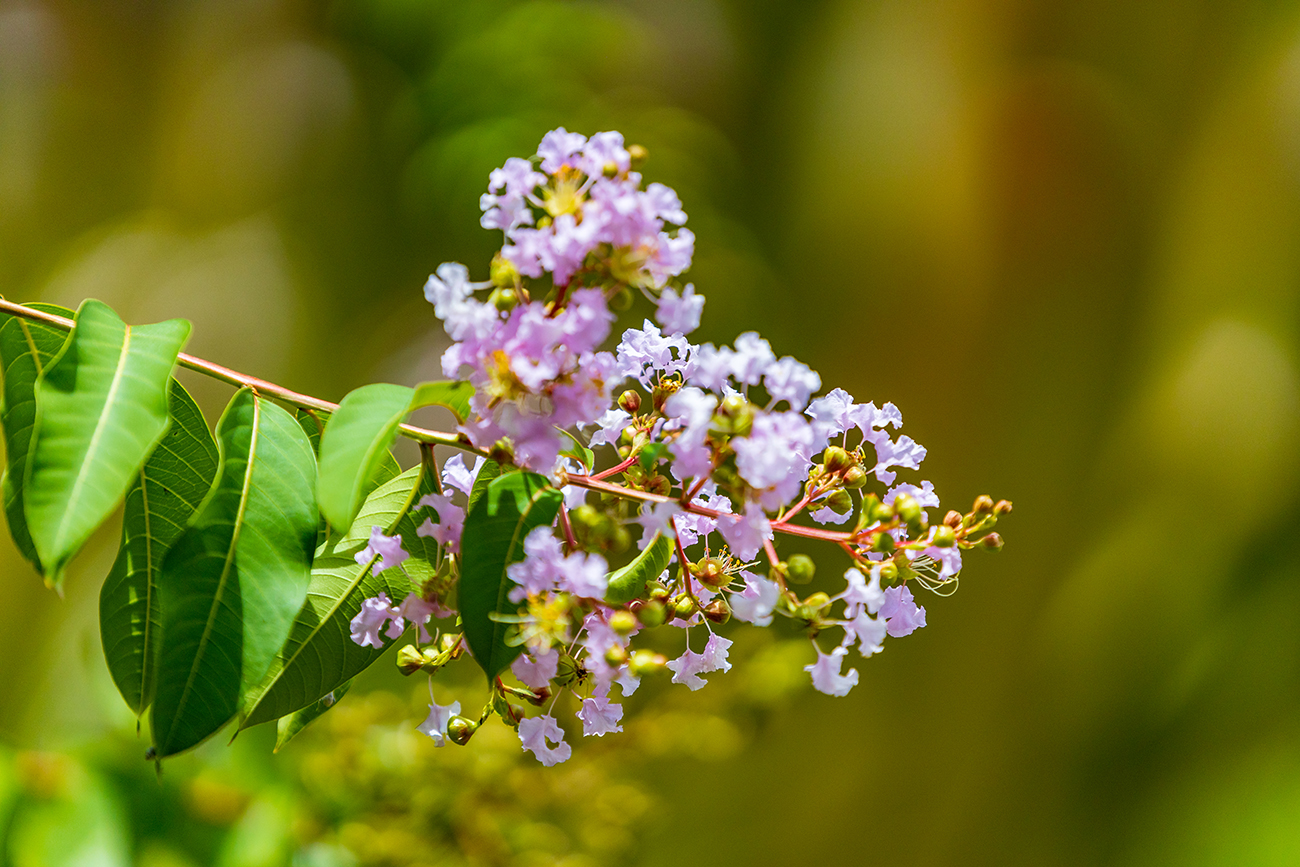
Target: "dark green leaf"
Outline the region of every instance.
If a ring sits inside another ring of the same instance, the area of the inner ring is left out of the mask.
[[[507,566],[524,558],[523,541],[532,528],[552,524],[564,497],[545,477],[530,472],[517,472],[498,477],[488,485],[486,491],[471,507],[466,517],[461,548],[461,572],[458,594],[464,634],[475,659],[491,681],[520,653],[521,647],[506,645],[507,624],[493,619],[496,614],[516,615],[522,606],[508,601],[507,595],[513,583],[506,575]]]
[[[177,355],[190,333],[190,324],[180,319],[138,327],[127,326],[106,304],[89,299],[81,305],[72,334],[61,351],[42,372],[36,384],[37,413],[28,457],[24,509],[28,528],[50,586],[60,586],[65,567],[97,527],[116,509],[144,462],[168,427],[168,386]]]
[[[169,398],[172,425],[152,453],[126,496],[120,550],[100,593],[101,637],[108,668],[123,698],[138,716],[151,699],[159,604],[156,593],[158,575],[164,559],[207,494],[215,477],[219,458],[217,446],[198,406],[178,381],[172,380]]]
[[[421,467],[414,467],[376,489],[366,501],[348,533],[332,535],[316,552],[307,599],[295,620],[289,637],[259,686],[247,695],[241,712],[241,729],[279,718],[314,703],[374,663],[385,651],[356,644],[351,638],[350,621],[359,613],[363,600],[385,592],[396,603],[433,575],[436,543],[415,533],[425,516],[407,511],[418,497],[431,491],[432,479],[422,479],[418,492],[411,489],[421,474]],[[394,568],[372,575],[373,560],[359,566],[354,556],[368,544],[372,527],[379,526],[391,534],[394,524],[410,557],[400,569]]]
[[[160,623],[152,718],[154,742],[159,758],[193,747],[222,727],[236,713],[242,696],[262,679],[285,640],[306,596],[318,515],[313,495],[315,464],[309,443],[301,428],[285,410],[245,389],[234,397],[217,426],[222,461],[216,482],[191,523],[165,559],[158,583]]]
[[[276,743],[273,751],[278,753],[288,742],[345,696],[351,687],[352,681],[348,680],[322,698],[308,706],[279,719],[277,723],[277,734]]]
[[[0,329],[0,363],[3,367],[3,397],[0,403],[0,421],[4,427],[6,450],[6,467],[2,483],[4,507],[11,535],[20,552],[41,572],[40,562],[28,531],[23,508],[29,446],[36,413],[35,384],[40,372],[62,348],[69,333],[50,325],[16,316],[4,315]],[[56,305],[33,303],[25,306],[71,318],[74,311]]]
[[[607,601],[616,604],[623,604],[641,596],[648,581],[658,578],[668,566],[672,553],[672,544],[668,537],[657,533],[651,543],[629,564],[609,574],[609,586],[606,595]]]

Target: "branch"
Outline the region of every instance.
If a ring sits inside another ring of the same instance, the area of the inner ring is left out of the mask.
[[[262,394],[273,396],[288,403],[308,410],[332,413],[337,410],[338,404],[300,393],[259,378],[243,374],[210,361],[181,353],[177,360],[180,366],[233,385],[250,388]],[[448,446],[486,456],[486,453],[474,447],[464,435],[428,430],[403,423],[398,430],[401,434],[420,443]],[[0,298],[0,311],[47,324],[66,331],[73,329],[74,321],[59,315],[38,310]]]

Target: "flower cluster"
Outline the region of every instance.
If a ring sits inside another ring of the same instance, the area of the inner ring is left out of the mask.
[[[562,693],[574,695],[584,736],[621,731],[621,697],[635,692],[642,678],[662,671],[693,691],[729,668],[730,640],[716,630],[731,619],[765,627],[781,615],[808,632],[816,656],[806,669],[817,691],[843,697],[858,681],[858,671],[843,668],[851,650],[866,658],[927,624],[911,586],[947,593],[955,589],[964,551],[1002,547],[992,528],[1011,505],[980,496],[969,511],[931,521],[939,500],[930,481],[899,481],[898,470],[918,471],[927,451],[899,429],[902,415],[893,404],[860,403],[838,387],[819,397],[821,376],[751,331],[724,347],[687,339],[699,323],[705,298],[677,280],[689,265],[694,243],[676,194],[632,170],[645,156],[615,132],[586,137],[560,129],[547,134],[533,160],[512,159],[490,176],[482,223],[506,235],[487,282],[474,283],[464,265],[444,264],[424,288],[453,343],[443,358],[444,373],[475,385],[470,416],[460,429],[470,444],[499,463],[549,475],[566,496],[556,526],[537,526],[523,541],[523,560],[508,566],[511,640],[520,651],[509,671],[518,687],[499,679],[479,721],[459,716],[459,706],[434,706],[421,732],[462,744],[492,711],[518,729],[521,743],[546,765],[566,760],[571,752],[553,708]],[[472,544],[463,509],[447,495],[430,495],[418,504],[437,512],[419,530],[445,547],[448,579],[420,588],[397,607],[383,594],[367,601],[353,624],[354,640],[378,647],[381,627],[396,638],[409,620],[421,627],[417,645],[398,658],[405,671],[433,671],[463,652],[459,634],[429,636],[424,627],[431,615],[448,616],[457,552]],[[806,555],[779,556],[777,534],[827,543],[848,563],[839,592],[800,592],[816,578],[816,563]],[[627,562],[634,537],[642,552],[631,565],[657,564],[626,601],[612,601],[610,562]],[[401,567],[400,541],[376,528],[362,556],[377,570]],[[653,306],[653,319],[623,331],[612,351],[605,349],[618,310],[632,307],[639,293]],[[681,630],[681,654],[673,659],[633,643],[661,627]],[[444,489],[470,493],[482,459],[471,468],[457,456],[441,471]],[[519,703],[549,706],[541,716],[527,716]]]

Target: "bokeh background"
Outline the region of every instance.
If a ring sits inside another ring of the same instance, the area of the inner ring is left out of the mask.
[[[1300,863],[1300,369],[1300,4],[1275,0],[1084,0],[628,0],[602,3],[487,0],[0,0],[0,292],[15,300],[105,300],[134,322],[184,315],[196,324],[190,351],[333,400],[364,381],[433,378],[442,337],[419,289],[437,263],[455,258],[481,276],[500,237],[477,228],[477,201],[491,167],[532,151],[547,128],[619,129],[651,150],[645,173],[678,189],[699,242],[693,281],[708,298],[701,338],[724,341],[753,328],[859,397],[898,403],[910,434],[931,448],[925,471],[949,506],[964,507],[980,492],[1016,501],[1001,555],[971,557],[958,595],[926,600],[930,626],[861,666],[861,684],[844,700],[813,694],[799,669],[811,651],[778,635],[737,644],[750,661],[702,692],[652,691],[626,737],[582,744],[570,766],[542,772],[498,726],[464,749],[432,750],[410,731],[423,691],[382,665],[316,727],[271,758],[272,732],[207,746],[155,775],[103,665],[95,622],[98,587],[116,549],[116,528],[106,528],[74,567],[64,600],[48,593],[5,540],[0,564],[0,864],[193,865],[501,864],[1286,865]],[[190,379],[213,419],[228,391]]]

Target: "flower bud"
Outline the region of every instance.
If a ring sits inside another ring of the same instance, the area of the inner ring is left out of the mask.
[[[855,465],[855,461],[848,451],[838,446],[830,446],[823,452],[823,463],[827,472],[836,473],[841,472]]]
[[[519,282],[520,276],[514,265],[498,251],[491,261],[489,277],[494,285],[500,287],[514,287]]]
[[[894,509],[898,516],[905,522],[910,524],[919,520],[923,514],[922,506],[911,496],[904,494],[899,494],[894,501]]]
[[[671,493],[672,483],[668,478],[662,475],[656,474],[647,479],[644,489],[649,492],[663,496],[667,496]]]
[[[453,743],[463,746],[469,741],[479,726],[478,722],[458,715],[452,717],[448,723],[447,736]]]
[[[637,391],[629,389],[624,391],[618,398],[618,404],[620,408],[629,413],[635,415],[641,407],[641,396]]]
[[[794,617],[805,622],[811,626],[821,620],[831,604],[830,596],[822,592],[812,594],[794,609]]]
[[[609,647],[604,654],[604,659],[611,667],[618,668],[628,661],[628,654],[625,648],[616,644]]]
[[[681,594],[674,599],[673,612],[675,618],[683,620],[688,620],[698,611],[697,602],[686,594]]]
[[[704,584],[716,588],[722,587],[730,583],[731,577],[727,574],[723,563],[715,558],[707,557],[691,568],[691,574]]]
[[[788,582],[798,585],[803,585],[812,581],[816,570],[815,564],[810,556],[803,554],[794,554],[785,562]]]
[[[843,479],[843,483],[847,488],[856,489],[863,487],[866,483],[868,478],[866,471],[861,466],[854,466],[845,471]]]
[[[629,662],[630,671],[634,675],[639,677],[664,671],[668,661],[665,656],[645,649],[635,651]]]
[[[654,628],[663,624],[667,617],[667,610],[662,600],[652,599],[647,601],[638,601],[633,603],[635,616],[642,625],[648,628]]]
[[[499,464],[505,466],[513,465],[514,461],[514,457],[513,446],[509,439],[503,437],[493,444],[489,450],[489,456],[491,460],[495,461]]]
[[[407,645],[400,648],[397,655],[397,666],[403,675],[409,676],[424,667],[426,661],[422,652],[412,645]]]
[[[972,511],[973,514],[982,516],[992,513],[995,508],[994,500],[987,495],[981,495],[976,498]]]
[[[898,578],[899,571],[897,565],[891,560],[881,564],[879,571],[880,580],[887,582],[892,582]]]
[[[513,309],[517,304],[519,299],[515,289],[508,287],[495,289],[489,296],[488,302],[494,306],[500,311],[507,312]]]
[[[998,533],[990,533],[979,540],[980,547],[987,550],[998,551],[1002,549],[1004,542]]]
[[[1012,503],[1007,500],[999,500],[994,507],[994,514],[998,516],[1004,516],[1012,512]]]
[[[961,525],[964,517],[958,512],[954,510],[948,512],[943,521],[944,525],[955,529]]]
[[[625,636],[630,634],[637,628],[638,620],[636,616],[632,611],[626,610],[621,610],[613,613],[609,621],[610,628],[617,634],[621,636]]]
[[[752,406],[748,400],[742,396],[733,394],[722,401],[713,421],[714,427],[723,433],[741,436],[748,435],[752,430],[754,414]]]
[[[895,548],[895,541],[892,535],[887,532],[879,532],[876,536],[871,547],[871,551],[883,553],[891,553]]]
[[[658,580],[652,580],[647,582],[646,589],[647,596],[651,601],[666,602],[671,594],[667,587]]]
[[[956,544],[956,534],[952,527],[945,524],[935,528],[931,541],[931,544],[936,547],[946,548],[951,547]]]
[[[826,500],[826,504],[831,510],[837,514],[842,515],[848,514],[853,508],[853,501],[851,496],[846,490],[836,490],[829,495]]]
[[[648,160],[648,151],[644,146],[637,144],[630,144],[626,149],[630,158],[631,168],[636,169],[640,168]]]
[[[627,311],[632,305],[634,297],[630,288],[623,286],[610,298],[608,304],[610,309],[619,312]]]
[[[729,621],[731,617],[731,610],[729,604],[720,596],[707,604],[703,610],[704,617],[712,623],[721,625]]]

